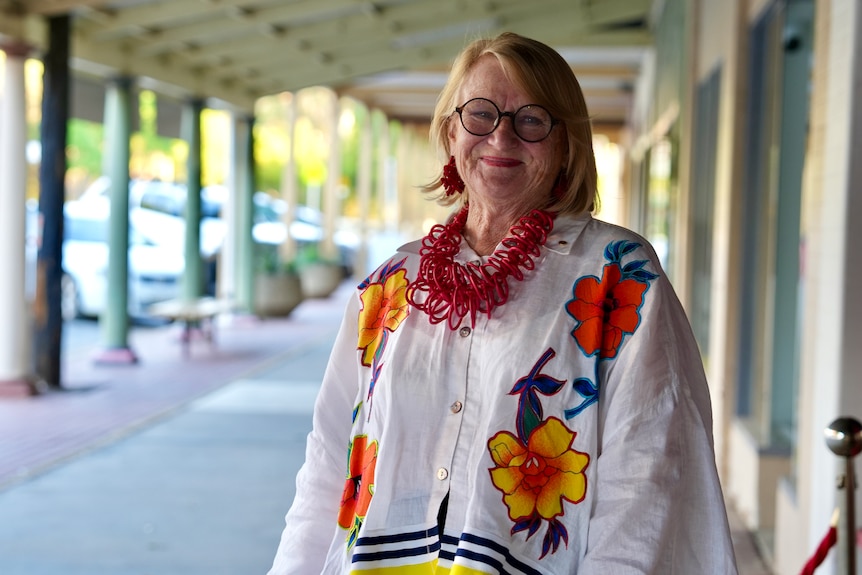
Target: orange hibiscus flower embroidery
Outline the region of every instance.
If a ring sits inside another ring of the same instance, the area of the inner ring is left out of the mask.
[[[582,473],[589,463],[589,455],[570,448],[577,433],[571,431],[558,419],[552,417],[542,422],[532,431],[526,445],[518,437],[507,431],[500,431],[488,441],[488,448],[496,467],[489,470],[495,487],[503,493],[503,500],[509,511],[509,516],[513,521],[522,523],[537,517],[550,521],[563,513],[562,500],[578,503],[584,499],[587,486],[586,476]]]
[[[386,331],[393,332],[409,314],[409,308],[406,295],[408,283],[405,270],[401,269],[390,270],[387,274],[385,268],[378,282],[366,284],[364,290],[361,294],[362,308],[359,315],[359,330],[358,349],[363,350],[361,361],[363,365],[370,366],[384,339]]]
[[[378,444],[375,440],[369,444],[367,436],[358,434],[350,445],[348,456],[348,470],[338,517],[338,526],[349,530],[348,539],[348,546],[353,546],[374,494],[375,472],[377,458]]]
[[[640,321],[639,309],[643,303],[643,296],[649,285],[636,279],[624,278],[622,269],[618,263],[612,263],[604,266],[602,279],[590,276],[580,278],[575,284],[573,290],[574,299],[567,303],[566,309],[580,324],[571,332],[579,346],[589,357],[598,353],[601,358],[615,358],[625,335],[634,333]]]

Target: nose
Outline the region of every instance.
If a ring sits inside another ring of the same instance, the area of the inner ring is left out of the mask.
[[[508,140],[515,140],[519,139],[514,129],[514,114],[511,112],[504,112],[499,115],[496,128],[490,137],[504,138]],[[508,127],[504,127],[504,123],[503,120],[508,116]]]

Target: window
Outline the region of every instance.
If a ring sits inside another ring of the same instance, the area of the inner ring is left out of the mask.
[[[691,259],[692,285],[690,321],[702,353],[707,355],[709,347],[713,235],[713,228],[718,120],[721,83],[721,69],[717,68],[697,87],[693,151],[694,164],[691,201],[691,215],[693,219]]]
[[[792,451],[795,428],[798,373],[800,209],[802,173],[807,135],[812,41],[813,4],[810,0],[773,3],[751,29],[751,60],[749,64],[749,101],[748,105],[742,219],[742,258],[738,280],[741,297],[740,317],[737,412],[763,447]]]

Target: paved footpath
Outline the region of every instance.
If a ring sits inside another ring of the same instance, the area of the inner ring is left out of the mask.
[[[264,320],[233,318],[219,326],[215,346],[195,340],[189,357],[182,357],[178,327],[134,328],[129,342],[140,358],[138,366],[94,366],[91,347],[70,342],[64,371],[69,390],[29,399],[0,399],[0,575],[262,575],[269,568],[294,490],[294,477],[303,460],[305,439],[311,425],[311,409],[352,282],[348,282],[330,298],[303,302],[288,318]],[[755,554],[749,538],[733,516],[741,575],[768,575]]]
[[[78,349],[64,367],[69,390],[35,398],[0,400],[0,575],[236,575],[266,572],[272,560],[287,509],[294,494],[294,476],[304,456],[305,437],[311,425],[311,409],[351,284],[347,284],[329,299],[304,301],[288,318],[262,320],[238,318],[219,326],[215,346],[194,340],[189,358],[182,357],[178,326],[133,329],[129,342],[140,358],[138,366],[94,366],[92,349]]]

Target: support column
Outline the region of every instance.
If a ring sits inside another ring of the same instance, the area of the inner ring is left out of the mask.
[[[106,308],[100,317],[104,348],[95,358],[96,363],[117,364],[131,364],[137,362],[137,357],[130,347],[128,341],[129,322],[128,309],[129,198],[129,176],[131,117],[131,97],[132,79],[125,77],[113,80],[108,86],[105,105],[105,166],[110,182],[109,254],[107,276],[107,295]]]
[[[324,187],[324,193],[322,209],[323,213],[323,236],[320,248],[322,259],[336,261],[338,257],[338,252],[334,243],[335,221],[338,204],[338,189],[340,185],[341,173],[341,151],[339,129],[341,108],[338,93],[332,92],[330,104],[331,108],[329,130],[329,151],[326,181]]]
[[[62,313],[62,278],[63,274],[62,251],[64,235],[64,218],[67,130],[70,100],[70,75],[69,66],[71,29],[69,15],[64,15],[48,19],[50,44],[44,60],[41,136],[41,149],[39,211],[42,228],[37,260],[36,294],[34,304],[34,328],[35,368],[38,378],[52,388],[59,389],[62,385],[61,365],[63,320]]]
[[[0,396],[27,396],[35,392],[30,372],[30,360],[29,339],[30,327],[25,291],[25,235],[26,139],[24,65],[28,49],[22,45],[6,45],[1,48],[6,53],[2,91],[0,95],[0,266],[4,272],[0,274],[0,371]]]
[[[227,157],[223,159],[227,164],[224,184],[227,189],[227,196],[221,210],[221,218],[225,222],[226,230],[223,246],[219,255],[217,281],[217,296],[232,303],[236,303],[237,232],[236,228],[237,218],[237,198],[236,151],[237,147],[235,121],[231,117]]]
[[[395,192],[395,159],[391,156],[390,145],[390,130],[389,119],[385,116],[381,116],[380,139],[378,143],[378,198],[382,208],[385,230],[389,233],[398,233],[398,217],[399,209],[397,205],[397,196]]]
[[[203,295],[203,263],[201,257],[201,176],[201,115],[203,108],[203,100],[195,99],[187,103],[183,111],[183,137],[188,144],[188,174],[185,219],[186,223],[184,248],[185,264],[183,276],[183,299],[187,301],[195,300]]]
[[[295,218],[298,200],[298,186],[296,170],[296,128],[298,113],[298,92],[291,94],[287,113],[287,127],[289,142],[289,150],[288,157],[283,169],[280,186],[282,199],[287,203],[287,209],[282,219],[287,231],[287,236],[285,240],[279,247],[279,255],[280,263],[287,263],[295,260],[297,253],[297,248],[295,240],[290,232],[290,228]]]
[[[255,189],[254,176],[254,145],[253,130],[254,120],[253,115],[235,119],[235,154],[234,163],[236,167],[234,188],[236,195],[236,218],[235,222],[236,234],[236,302],[239,308],[249,313],[254,313],[253,293],[254,289],[254,246],[252,233],[253,219],[253,194]]]
[[[357,194],[359,211],[360,241],[354,273],[360,281],[366,277],[370,271],[370,263],[369,244],[370,228],[369,224],[373,167],[373,136],[371,122],[371,110],[363,107],[360,125],[360,139],[357,182]]]

